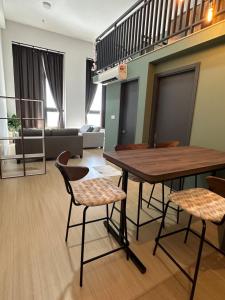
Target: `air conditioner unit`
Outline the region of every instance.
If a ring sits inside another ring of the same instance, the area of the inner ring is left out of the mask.
[[[97,75],[93,78],[93,83],[98,84],[106,85],[115,82],[125,80],[127,79],[127,64],[121,64],[104,72]]]

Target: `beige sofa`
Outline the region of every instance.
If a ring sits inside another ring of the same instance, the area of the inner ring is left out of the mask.
[[[104,141],[105,135],[104,130],[99,128],[99,127],[88,125],[84,125],[80,130],[79,135],[83,137],[83,148],[103,148],[104,146]],[[91,130],[92,128],[92,131],[88,131]]]

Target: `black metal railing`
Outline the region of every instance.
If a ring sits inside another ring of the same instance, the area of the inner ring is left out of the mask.
[[[221,20],[224,18],[225,8],[225,0],[139,0],[124,14],[96,39],[96,59],[97,71],[104,70],[128,59],[139,53],[143,53],[147,51],[151,51],[157,46],[161,46],[168,43],[177,38],[185,36]]]

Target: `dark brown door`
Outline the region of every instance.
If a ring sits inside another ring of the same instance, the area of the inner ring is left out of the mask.
[[[195,103],[199,69],[199,64],[185,67],[185,68],[161,74],[156,74],[155,87],[155,94],[153,104],[152,126],[151,127],[150,138],[151,144],[157,144],[165,141],[174,140],[179,140],[182,145],[189,145],[192,125],[193,115]]]
[[[136,124],[137,120],[137,114],[138,92],[138,80],[133,80],[122,84],[121,89],[120,110],[119,135],[118,133],[118,144],[131,144],[135,143]]]

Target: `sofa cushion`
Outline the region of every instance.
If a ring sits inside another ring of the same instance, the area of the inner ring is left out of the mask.
[[[102,128],[95,126],[97,127],[94,127],[92,132],[100,132],[100,129]]]
[[[24,128],[23,131],[23,135],[26,136],[40,136],[42,135],[42,131],[41,129],[31,128]],[[21,130],[19,134],[21,135]]]
[[[78,129],[72,128],[67,128],[65,129],[53,129],[51,130],[52,134],[52,136],[77,136],[78,134]]]
[[[23,131],[24,136],[42,136],[42,129],[30,128],[24,128]],[[51,129],[45,129],[45,136],[51,136],[52,134]],[[19,134],[21,137],[21,131],[20,129]]]
[[[80,129],[80,133],[88,132],[89,128],[93,126],[90,125],[83,125]]]
[[[45,136],[51,136],[52,134],[52,133],[51,129],[45,129]]]

